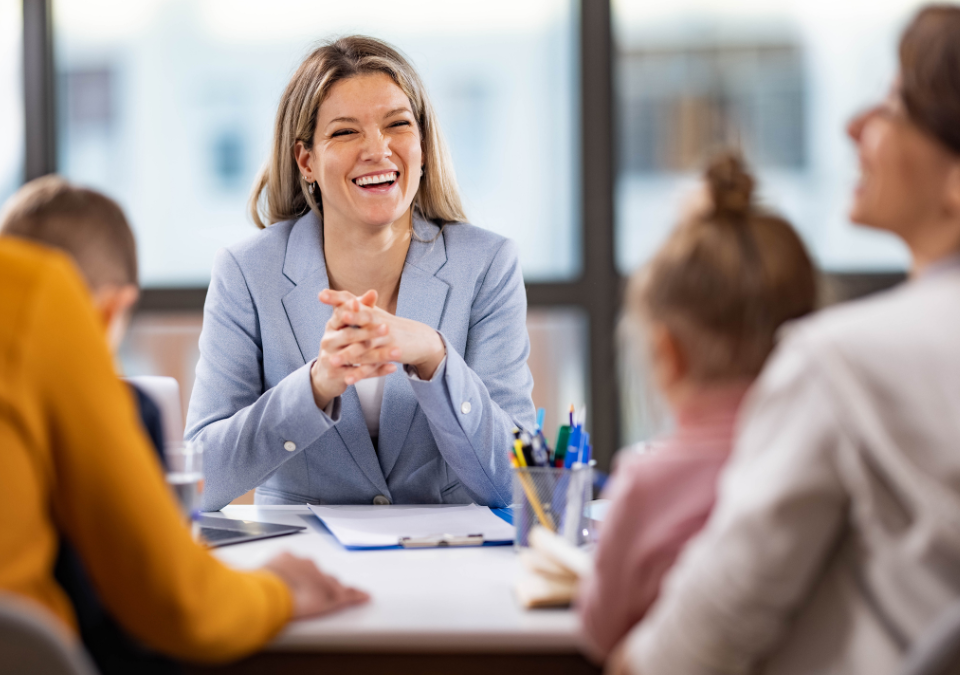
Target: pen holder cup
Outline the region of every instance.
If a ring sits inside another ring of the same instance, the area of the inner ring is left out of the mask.
[[[529,534],[534,526],[541,525],[558,534],[575,546],[580,546],[589,540],[589,529],[585,509],[592,497],[592,470],[590,465],[580,464],[570,468],[542,467],[523,467],[514,469],[514,497],[513,516],[515,527],[515,548],[528,547]]]

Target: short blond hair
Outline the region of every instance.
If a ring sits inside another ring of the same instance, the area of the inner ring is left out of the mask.
[[[450,156],[439,128],[435,112],[417,73],[399,51],[382,41],[367,36],[348,36],[328,42],[313,51],[301,64],[284,91],[276,117],[272,149],[269,159],[255,182],[249,205],[251,217],[258,227],[263,228],[274,223],[297,218],[313,208],[322,218],[322,206],[310,191],[295,161],[295,146],[299,142],[312,149],[319,108],[337,82],[363,74],[384,73],[392,79],[408,98],[421,135],[424,161],[423,174],[413,205],[422,216],[439,224],[466,221]]]
[[[138,285],[138,268],[135,237],[122,209],[115,201],[96,191],[76,186],[55,175],[48,175],[28,182],[8,200],[0,217],[0,235],[17,237],[62,250],[71,256],[91,289],[96,290],[107,285]]]

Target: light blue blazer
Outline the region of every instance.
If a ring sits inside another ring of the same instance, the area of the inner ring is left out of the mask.
[[[401,277],[397,314],[436,328],[446,344],[446,361],[429,382],[412,379],[402,368],[387,377],[380,418],[379,452],[374,450],[353,385],[334,402],[329,416],[314,403],[309,373],[333,308],[319,302],[317,293],[328,287],[320,221],[312,212],[298,219],[272,225],[253,237],[217,253],[205,306],[199,360],[187,420],[186,439],[202,441],[205,467],[204,510],[217,510],[254,487],[257,504],[369,504],[382,495],[392,503],[476,503],[499,506],[511,503],[511,469],[508,456],[514,426],[532,429],[535,424],[526,317],[526,298],[516,247],[510,240],[468,224],[447,225],[438,235],[439,227],[418,217]]]

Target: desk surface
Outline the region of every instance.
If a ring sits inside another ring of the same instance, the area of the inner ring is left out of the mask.
[[[334,574],[344,583],[364,589],[373,596],[369,604],[318,619],[293,622],[268,648],[283,651],[410,651],[571,653],[578,651],[580,643],[577,618],[571,610],[524,610],[517,601],[512,588],[520,572],[519,559],[512,547],[362,551],[346,551],[308,510],[306,506],[228,506],[222,512],[223,517],[308,526],[304,533],[215,549],[215,556],[238,570],[258,567],[278,552],[285,551],[313,559],[324,571]]]

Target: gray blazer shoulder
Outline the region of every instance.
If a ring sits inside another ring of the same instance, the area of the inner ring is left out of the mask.
[[[514,426],[531,427],[534,423],[524,287],[516,246],[509,239],[468,224],[450,224],[442,228],[418,217],[414,221],[414,233],[401,278],[397,314],[429,325],[439,332],[447,348],[447,359],[429,383],[416,380],[401,370],[386,378],[377,450],[368,435],[355,389],[350,386],[327,413],[315,407],[308,373],[332,310],[317,300],[318,292],[328,287],[320,221],[311,212],[298,220],[278,223],[218,253],[205,306],[197,376],[187,419],[187,437],[203,441],[206,457],[205,508],[219,508],[250,489],[257,488],[257,503],[368,503],[381,494],[396,503],[479,503],[499,505],[510,503],[511,477],[506,452]]]

